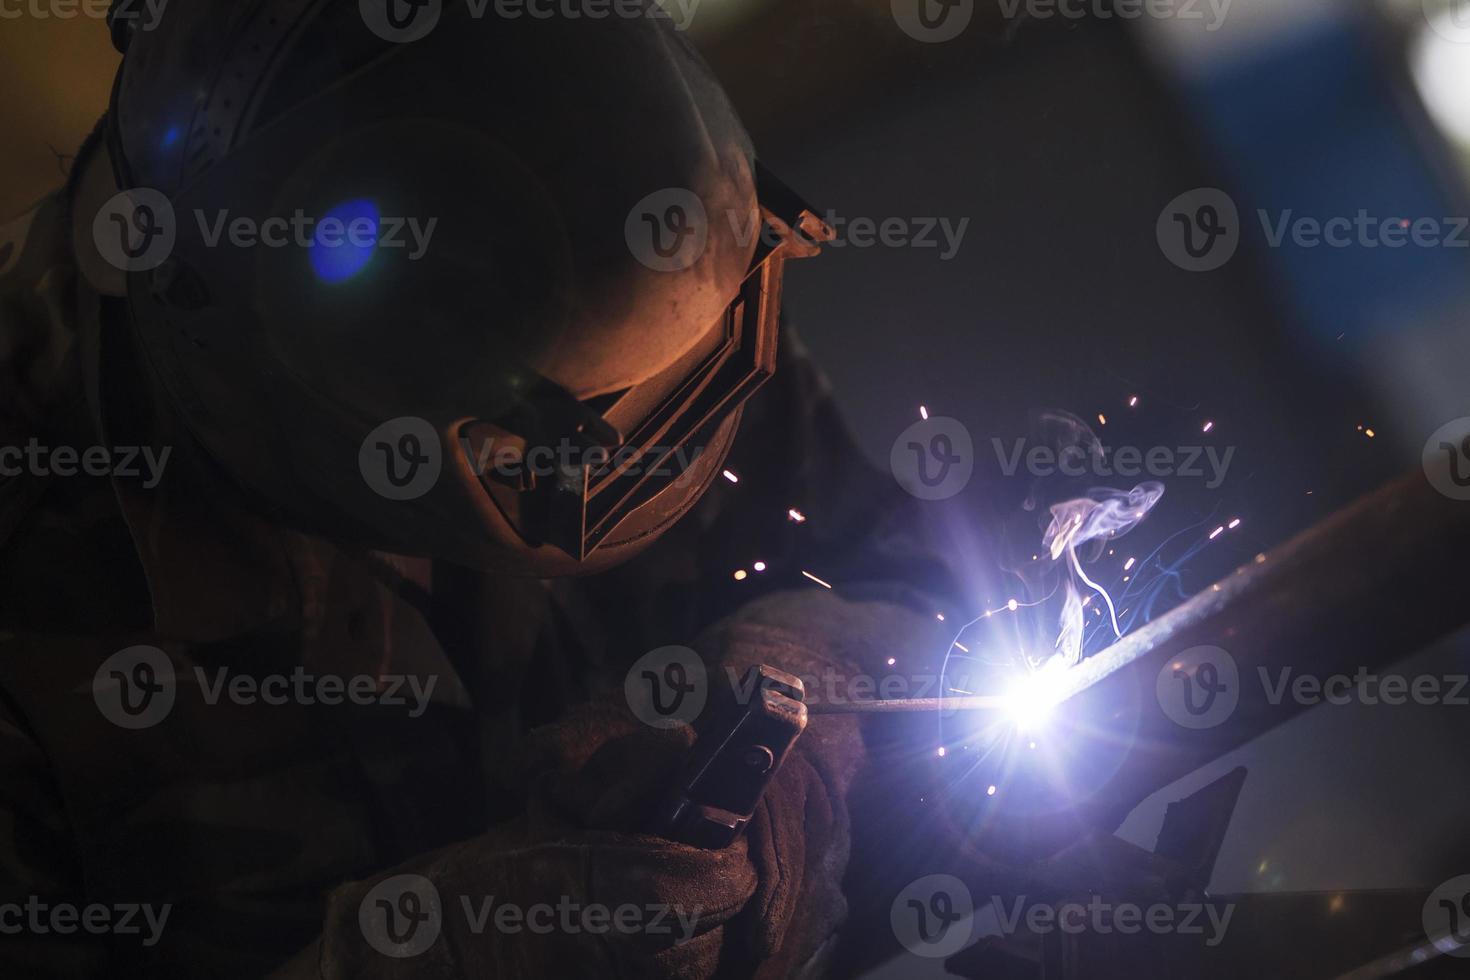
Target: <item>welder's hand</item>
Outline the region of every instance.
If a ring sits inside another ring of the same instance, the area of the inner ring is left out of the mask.
[[[722,851],[699,850],[638,832],[643,810],[667,785],[690,741],[687,732],[655,732],[609,704],[579,710],[563,723],[535,732],[532,756],[537,767],[526,811],[519,819],[368,880],[341,887],[330,897],[325,926],[316,948],[305,951],[280,977],[369,978],[616,976],[700,978],[714,976],[733,923],[757,889],[757,876],[743,840]]]
[[[664,840],[647,832],[658,804],[675,779],[694,737],[690,729],[656,730],[640,723],[621,700],[611,698],[575,710],[559,722],[533,732],[528,752],[529,788],[527,812],[507,825],[333,893],[322,938],[279,976],[283,978],[618,976],[696,978],[722,976],[792,977],[821,953],[845,915],[840,884],[849,849],[845,792],[862,750],[851,718],[809,729],[773,780],[744,837],[723,850],[705,850]],[[732,620],[695,643],[714,678],[722,680],[759,661],[799,672],[820,670],[811,653],[784,631]]]
[[[707,941],[711,953],[718,949],[720,976],[787,978],[819,965],[847,914],[842,884],[851,844],[846,796],[864,755],[856,718],[833,717],[808,727],[771,781],[742,838],[724,851],[707,852],[664,841],[641,856],[651,873],[668,868],[665,887],[682,904],[710,903],[708,873],[722,876],[714,883],[725,903],[739,898],[740,908],[726,911]],[[557,761],[539,787],[542,818],[601,828],[635,837],[650,825],[692,742],[691,730],[655,731],[635,722],[622,704],[587,707],[539,734],[542,749]],[[729,685],[753,666],[766,663],[796,675],[815,676],[853,669],[813,649],[810,639],[769,614],[771,607],[757,606],[718,625],[692,644],[703,660],[712,683],[711,702],[730,695]],[[681,958],[680,975],[711,976],[713,964],[686,950],[672,950],[668,962]],[[720,854],[722,863],[716,872],[702,869],[710,854]]]

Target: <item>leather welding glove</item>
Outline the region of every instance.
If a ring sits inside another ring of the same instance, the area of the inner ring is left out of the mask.
[[[772,781],[744,837],[723,850],[702,850],[647,834],[653,810],[676,776],[693,739],[691,729],[657,730],[639,723],[620,697],[608,696],[532,733],[528,757],[530,779],[527,809],[520,818],[371,879],[342,886],[330,898],[322,937],[279,975],[284,978],[632,976],[693,978],[798,976],[820,967],[847,910],[840,887],[850,848],[846,794],[864,753],[854,719],[834,718],[809,728]],[[796,633],[754,618],[735,617],[695,642],[717,687],[758,662],[800,674],[828,670],[828,662]]]

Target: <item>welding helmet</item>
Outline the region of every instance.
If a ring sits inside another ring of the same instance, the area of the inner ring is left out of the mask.
[[[112,95],[107,142],[121,193],[96,220],[99,249],[115,234],[133,329],[150,368],[194,440],[237,485],[308,527],[363,545],[499,571],[549,576],[596,570],[637,553],[688,511],[718,475],[745,400],[773,372],[784,260],[814,253],[832,232],[756,162],[745,130],[705,63],[653,3],[641,17],[507,19],[492,5],[423,0],[175,2],[151,21],[143,3],[117,2],[109,22],[124,59]]]

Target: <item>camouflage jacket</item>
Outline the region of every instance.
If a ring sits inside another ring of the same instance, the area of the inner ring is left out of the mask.
[[[513,817],[524,799],[517,768],[526,733],[601,691],[620,689],[629,663],[660,645],[685,643],[759,596],[785,590],[822,591],[802,570],[829,581],[844,602],[897,601],[932,625],[941,571],[915,547],[893,484],[860,460],[818,375],[788,337],[777,378],[753,399],[729,463],[740,483],[720,481],[692,513],[646,554],[607,574],[565,582],[497,578],[418,560],[345,550],[250,509],[152,398],[119,301],[99,296],[76,270],[62,193],[0,230],[0,816],[0,969],[7,975],[260,976],[316,937],[329,890]],[[108,670],[137,646],[165,651],[178,685],[169,705],[141,708],[126,683],[158,676]],[[341,689],[291,697],[286,686],[325,676],[344,678]],[[44,910],[63,902],[78,907],[81,925],[65,931]],[[12,929],[33,905],[47,929]],[[942,653],[945,644],[927,633],[914,646]],[[243,680],[245,697],[221,697],[222,686]],[[85,927],[92,914],[117,926],[105,933]],[[348,697],[357,677],[370,697]]]

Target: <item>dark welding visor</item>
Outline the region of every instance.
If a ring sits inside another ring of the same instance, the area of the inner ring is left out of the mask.
[[[549,380],[539,378],[514,411],[499,419],[468,422],[460,432],[460,450],[470,455],[488,493],[511,526],[530,546],[553,545],[580,562],[612,535],[621,545],[658,531],[688,508],[718,474],[743,403],[774,373],[785,260],[815,255],[834,232],[795,194],[757,162],[756,172],[762,224],[759,244],[741,288],[722,315],[679,360],[643,382],[614,393],[580,401]]]

